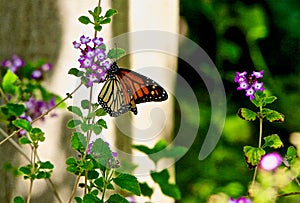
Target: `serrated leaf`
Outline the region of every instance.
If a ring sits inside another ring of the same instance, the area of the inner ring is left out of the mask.
[[[22,119],[20,119],[12,121],[12,124],[19,128],[21,128],[27,131],[28,133],[32,128],[32,127],[30,123],[26,120]]]
[[[284,122],[284,115],[274,110],[272,110],[267,108],[263,108],[262,113],[265,118],[270,122]]]
[[[240,108],[238,112],[238,116],[243,119],[249,121],[254,121],[256,118],[257,114],[251,110],[250,110],[246,108]]]
[[[71,112],[75,114],[80,117],[84,116],[83,115],[82,112],[80,108],[76,106],[68,106],[67,109]]]
[[[259,162],[262,156],[265,155],[266,152],[261,148],[257,148],[249,146],[245,146],[243,149],[245,158],[246,158],[246,162],[248,163],[249,168],[252,168],[259,164]]]
[[[115,59],[116,60],[120,58],[126,54],[125,50],[120,48],[112,48],[114,49],[110,49],[107,55],[107,58],[111,59]]]
[[[13,203],[25,203],[25,201],[22,197],[18,196],[16,197],[15,197],[13,201],[15,202]]]
[[[113,177],[113,182],[121,188],[126,190],[134,194],[139,196],[141,193],[139,185],[139,183],[136,177],[129,174],[121,174],[114,178]]]
[[[105,15],[105,17],[110,17],[116,14],[117,14],[117,10],[111,9],[107,10],[107,11]]]
[[[105,120],[101,119],[100,118],[97,122],[97,126],[98,125],[106,129],[107,129],[107,125]]]
[[[113,196],[112,194],[106,202],[109,203],[130,203],[129,201],[122,196],[118,194],[113,194]]]
[[[44,135],[45,133],[39,128],[32,128],[29,133],[30,137],[32,140],[33,141],[39,141],[43,142],[45,139]]]
[[[86,16],[80,16],[78,20],[82,23],[84,24],[88,24],[93,22]]]
[[[265,137],[264,138],[265,142],[263,146],[263,148],[268,147],[274,148],[276,149],[282,147],[283,147],[283,143],[280,138],[277,134],[275,134]]]
[[[93,144],[91,149],[91,153],[96,160],[103,166],[106,167],[108,163],[108,159],[113,160],[112,152],[108,145],[101,139],[99,137]]]
[[[71,128],[69,129],[74,129],[74,128],[82,123],[82,121],[81,120],[77,120],[73,119],[69,121],[66,125],[66,127]]]
[[[153,189],[151,187],[150,188],[146,182],[142,183],[138,183],[140,184],[141,193],[143,196],[147,196],[147,197],[151,198],[151,197],[153,193]]]
[[[20,138],[19,139],[19,143],[22,144],[31,144],[32,142],[26,137],[22,137]]]
[[[15,84],[18,79],[18,76],[11,71],[12,70],[7,70],[7,71],[3,77],[2,83],[2,87],[5,93],[14,95],[18,89],[18,86]]]

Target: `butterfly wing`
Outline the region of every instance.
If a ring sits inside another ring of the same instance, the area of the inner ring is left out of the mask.
[[[117,75],[123,88],[124,89],[128,90],[132,96],[131,98],[134,102],[136,104],[154,101],[157,102],[163,101],[167,99],[168,95],[166,91],[157,83],[151,79],[136,72],[125,69],[120,68],[119,72]]]
[[[101,90],[98,97],[98,101],[103,108],[110,116],[115,117],[116,117],[124,113],[125,113],[131,109],[131,105],[130,101],[131,101],[129,94],[123,94],[123,89],[119,80],[117,77],[108,77]]]
[[[126,69],[118,68],[117,64],[113,63],[112,67],[109,71],[104,85],[99,94],[98,99],[99,103],[110,116],[116,117],[128,111],[132,111],[136,116],[137,112],[137,108],[135,104],[148,102],[153,101],[157,102],[167,100],[168,96],[167,92],[157,83],[151,79],[140,74]]]

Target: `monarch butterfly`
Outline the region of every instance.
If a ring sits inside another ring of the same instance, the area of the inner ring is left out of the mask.
[[[137,112],[136,104],[154,101],[157,102],[167,100],[168,96],[167,92],[157,83],[151,79],[133,71],[127,70],[128,69],[119,68],[116,62],[113,62],[110,68],[107,72],[106,80],[103,87],[100,92],[98,97],[98,101],[103,108],[110,116],[115,117],[119,116],[131,110],[136,116]]]

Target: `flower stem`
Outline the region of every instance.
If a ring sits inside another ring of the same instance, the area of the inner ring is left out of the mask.
[[[73,188],[71,195],[69,199],[68,203],[71,203],[73,198],[74,198],[77,186],[79,182],[81,175],[81,173],[79,173],[76,180],[74,185]]]

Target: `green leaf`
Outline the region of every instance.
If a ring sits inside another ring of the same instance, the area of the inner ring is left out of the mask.
[[[86,16],[80,16],[78,20],[82,23],[84,24],[88,24],[93,22]]]
[[[107,24],[111,22],[111,19],[109,18],[105,18],[99,23],[102,24]]]
[[[150,155],[152,153],[152,149],[146,146],[142,145],[133,145],[132,147],[140,151],[141,152],[146,153],[144,154]]]
[[[106,202],[109,203],[129,203],[129,201],[122,196],[118,194],[113,194],[113,196],[112,194]]]
[[[73,165],[77,163],[75,158],[74,157],[70,157],[66,160],[66,164],[69,165]]]
[[[69,129],[74,129],[74,128],[82,123],[82,121],[81,120],[77,120],[73,119],[69,121],[66,125],[66,127],[71,128]]]
[[[54,165],[49,161],[45,161],[47,162],[39,162],[40,166],[40,169],[53,169],[54,167]]]
[[[91,112],[87,115],[87,119],[93,119],[91,118],[95,117],[95,112]]]
[[[107,58],[111,59],[115,59],[116,60],[120,58],[126,54],[125,50],[120,48],[112,48],[114,49],[110,49],[107,55]]]
[[[18,196],[16,197],[15,197],[13,201],[15,202],[13,203],[25,203],[25,201],[22,197]]]
[[[22,137],[20,138],[19,139],[19,143],[22,144],[31,144],[32,142],[26,137]]]
[[[259,162],[262,156],[265,155],[266,152],[261,148],[257,148],[249,146],[245,146],[243,149],[245,158],[246,158],[246,162],[247,162],[249,167],[252,168],[259,164]]]
[[[147,183],[145,182],[143,183],[139,183],[140,185],[141,193],[143,196],[147,196],[147,197],[151,198],[151,197],[153,193],[153,189],[149,187]]]
[[[262,113],[265,118],[270,122],[284,122],[284,115],[274,110],[269,109],[267,108],[263,108]]]
[[[5,93],[14,95],[18,89],[18,86],[15,84],[18,79],[19,79],[17,75],[12,72],[11,70],[7,70],[7,71],[3,78],[2,82],[2,86]]]
[[[94,142],[92,147],[91,149],[91,153],[96,160],[103,166],[106,167],[109,159],[112,160],[113,160],[112,152],[108,145],[100,138]]]
[[[32,141],[36,142],[34,141],[39,141],[43,142],[45,139],[44,135],[45,133],[39,128],[32,128],[30,132],[29,133],[30,137],[32,140]]]
[[[107,129],[107,125],[105,120],[101,119],[100,118],[97,122],[97,126],[98,125],[106,129]]]
[[[263,148],[268,147],[270,147],[276,149],[282,147],[283,147],[283,143],[280,138],[277,134],[275,134],[265,137],[264,138],[265,142],[263,146],[262,146]]]
[[[265,107],[266,104],[270,104],[274,102],[277,98],[278,97],[272,96],[268,96],[270,97],[265,97],[263,101]]]
[[[103,203],[103,201],[102,201],[96,196],[92,194],[85,194],[83,198],[83,203]]]
[[[84,117],[83,116],[82,112],[80,108],[75,106],[71,106],[67,107],[68,110],[73,113],[80,117]]]
[[[168,183],[169,181],[170,176],[168,171],[169,170],[165,169],[159,172],[153,172],[152,170],[151,175],[151,176],[154,182],[158,183],[159,185]]]
[[[257,114],[254,112],[246,108],[240,108],[238,112],[238,116],[243,119],[249,121],[254,121],[256,118]]]
[[[88,179],[90,180],[95,179],[99,177],[99,173],[97,171],[93,170],[89,171],[88,172]]]
[[[99,108],[101,109],[97,109],[95,112],[97,117],[98,116],[105,116],[106,114],[105,110],[103,108]]]
[[[79,197],[75,197],[74,200],[75,198],[76,203],[82,203],[83,200]]]
[[[23,114],[26,109],[24,105],[22,104],[7,103],[6,105],[9,111],[9,114],[18,117]]]
[[[168,196],[172,197],[177,200],[181,199],[181,194],[179,189],[176,185],[172,184],[161,184],[160,186],[162,193]]]
[[[85,149],[86,145],[86,139],[84,135],[82,133],[78,132],[73,132],[73,135],[71,139],[71,144],[73,149],[81,153],[83,153]]]
[[[24,174],[29,176],[31,173],[31,165],[25,165],[27,166],[20,167],[19,170],[21,172]]]
[[[107,10],[107,11],[105,15],[105,17],[110,17],[116,14],[117,14],[117,10],[111,9]]]
[[[94,29],[99,32],[102,30],[102,26],[100,25],[96,25],[95,24]]]
[[[77,77],[83,76],[84,74],[84,72],[79,70],[76,68],[71,68],[68,72],[68,74],[73,75]]]
[[[100,15],[102,11],[102,7],[99,7],[97,6],[95,7],[93,12],[96,14]]]
[[[86,132],[91,129],[92,129],[92,126],[86,123],[81,123],[80,128],[81,126],[81,130],[84,132]]]
[[[89,109],[90,105],[91,105],[89,100],[84,99],[84,100],[81,101],[81,107],[84,109]]]
[[[121,174],[114,178],[113,177],[113,182],[121,188],[126,190],[134,194],[139,196],[141,193],[140,186],[139,188],[139,183],[136,177],[129,174]]]
[[[21,128],[27,131],[27,132],[31,132],[30,131],[32,128],[31,124],[26,120],[22,119],[20,119],[12,121],[12,124],[19,128]]]
[[[102,131],[102,127],[97,125],[94,125],[93,128],[93,132],[97,135],[99,135]]]
[[[286,156],[285,156],[288,162],[291,164],[295,161],[296,161],[297,157],[297,150],[294,146],[290,146],[287,151]]]

